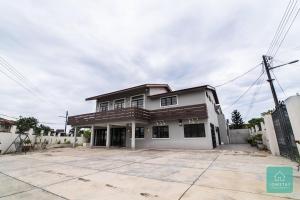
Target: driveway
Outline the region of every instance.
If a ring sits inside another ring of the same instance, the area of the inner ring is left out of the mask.
[[[92,149],[79,147],[75,149],[69,148],[54,149],[43,152],[35,152],[24,155],[6,155],[0,157],[0,199],[76,199],[127,200],[144,199],[197,200],[201,199],[208,200],[220,199],[225,200],[243,200],[264,199],[268,200],[291,199],[300,199],[300,173],[296,171],[296,164],[282,157],[274,157],[267,153],[258,152],[247,145],[228,145],[216,150],[207,151],[187,150],[163,150],[145,149],[133,151],[125,149],[107,149],[98,148]],[[289,194],[277,194],[266,193],[266,170],[267,166],[292,166],[294,170],[294,192]]]

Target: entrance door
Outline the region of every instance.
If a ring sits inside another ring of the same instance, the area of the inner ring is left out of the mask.
[[[218,136],[218,142],[220,146],[221,144],[221,139],[220,134],[219,127],[216,127],[216,131]]]
[[[124,147],[126,146],[126,128],[112,128],[111,131],[111,146]]]
[[[216,142],[215,129],[213,124],[210,124],[211,129],[211,133],[212,139],[213,148],[216,148],[217,146]]]
[[[94,142],[94,146],[106,146],[106,134],[107,130],[105,129],[95,129]]]

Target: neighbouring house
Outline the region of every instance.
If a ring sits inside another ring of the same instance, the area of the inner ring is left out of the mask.
[[[0,132],[10,132],[12,127],[15,123],[15,121],[11,120],[3,119],[5,118],[0,118]]]
[[[227,138],[226,122],[219,122],[225,120],[219,102],[215,88],[208,85],[183,89],[174,91],[166,84],[145,84],[142,85],[87,98],[86,101],[96,100],[96,109],[94,113],[85,114],[68,117],[68,124],[75,128],[75,132],[78,132],[79,128],[91,128],[91,146],[104,146],[108,147],[112,146],[138,148],[170,148],[193,149],[212,149],[223,143],[228,143],[220,138]]]

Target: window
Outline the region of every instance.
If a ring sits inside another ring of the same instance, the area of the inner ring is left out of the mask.
[[[114,109],[121,109],[125,107],[125,100],[123,99],[118,99],[120,100],[115,100],[114,105]]]
[[[168,126],[153,126],[153,129],[152,138],[169,138],[169,130]]]
[[[144,127],[136,127],[135,132],[135,138],[144,138]]]
[[[144,95],[140,95],[138,96],[132,97],[131,103],[131,107],[144,108]]]
[[[109,107],[108,102],[103,102],[105,103],[100,103],[99,108],[99,109],[100,112],[104,111],[108,111],[108,105]]]
[[[177,96],[169,96],[171,97],[167,97],[161,98],[161,106],[165,106],[176,105],[177,103]]]
[[[185,124],[184,127],[184,137],[186,138],[201,137],[205,137],[205,128],[203,123],[199,124]]]

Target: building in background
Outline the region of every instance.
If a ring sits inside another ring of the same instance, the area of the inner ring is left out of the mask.
[[[12,127],[15,123],[15,121],[11,120],[3,119],[5,118],[0,118],[0,132],[10,132]]]

